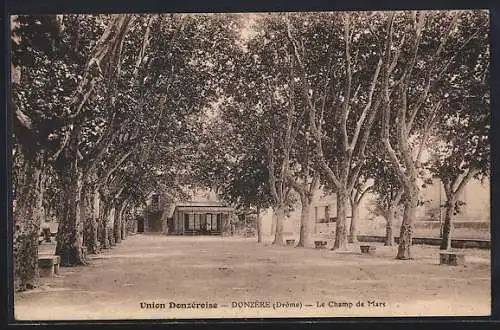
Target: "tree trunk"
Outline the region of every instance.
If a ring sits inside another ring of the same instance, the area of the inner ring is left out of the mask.
[[[351,203],[351,218],[349,234],[348,241],[350,243],[356,243],[357,241],[357,222],[359,218],[359,204],[355,203]]]
[[[121,240],[124,240],[126,237],[127,219],[127,216],[129,215],[124,214],[126,215],[122,215],[121,232],[120,231]]]
[[[66,166],[63,170],[62,177],[64,190],[64,194],[66,201],[63,206],[61,218],[59,220],[57,237],[56,254],[60,256],[61,260],[61,266],[69,266],[82,265],[86,264],[85,257],[83,253],[83,219],[81,219],[81,196],[83,184],[83,173],[78,163],[78,150],[80,129],[79,125],[76,125],[70,139],[69,145],[65,152]]]
[[[108,234],[107,225],[107,221],[109,214],[109,206],[105,203],[101,203],[99,219],[99,235],[100,249],[110,249]]]
[[[300,222],[299,241],[296,247],[313,247],[313,240],[312,233],[313,225],[311,222],[311,199],[304,195],[306,194],[301,194],[301,213]]]
[[[278,205],[280,206],[277,206],[275,211],[276,217],[276,227],[275,236],[274,240],[272,244],[277,245],[284,245],[284,221],[285,213],[284,206],[282,205]]]
[[[337,191],[337,220],[336,225],[335,240],[333,250],[339,249],[344,250],[347,248],[347,237],[346,214],[346,208],[348,197],[348,195],[344,188]]]
[[[115,210],[113,229],[114,237],[116,244],[121,243],[122,235],[121,236],[122,226],[122,217],[124,209],[126,205],[125,203],[121,203]]]
[[[457,198],[453,197],[452,198],[448,198],[448,202],[447,200],[446,205],[445,217],[443,227],[443,233],[441,242],[440,247],[441,250],[447,250],[451,249],[451,242],[453,223],[453,215],[456,199]]]
[[[90,234],[89,241],[87,247],[87,251],[90,253],[97,253],[98,247],[98,224],[99,216],[100,196],[98,190],[94,189],[93,193],[92,216],[90,223],[89,234]]]
[[[115,211],[113,222],[113,235],[115,243],[117,244],[121,243],[121,234],[120,236],[121,228],[121,219],[119,209],[118,207]]]
[[[418,201],[418,191],[415,186],[411,188],[410,192],[406,191],[406,200],[404,206],[403,220],[401,226],[399,242],[398,251],[396,259],[406,260],[411,259],[411,250],[413,230],[414,223],[416,218],[416,214]]]
[[[257,229],[257,241],[258,243],[262,243],[262,222],[260,214],[260,207],[257,207],[256,213]]]
[[[85,214],[84,222],[85,226],[84,235],[84,244],[86,247],[88,253],[92,254],[96,254],[98,249],[98,235],[97,230],[98,206],[98,191],[94,188],[90,188],[89,191],[84,191],[82,201],[82,205],[85,211],[82,213]]]
[[[110,213],[109,211],[108,217],[106,223],[106,230],[108,234],[107,233],[108,236],[109,246],[112,247],[116,245],[115,235],[114,234],[114,220],[116,212],[116,209],[114,205],[112,205]]]
[[[270,234],[273,235],[275,235],[276,231],[277,218],[275,213],[273,210],[271,225],[271,230]]]
[[[23,170],[19,175],[23,177],[23,186],[19,187],[16,196],[16,206],[14,214],[14,219],[15,229],[13,239],[14,277],[14,289],[17,291],[22,291],[33,288],[37,285],[39,275],[38,270],[38,240],[40,233],[40,224],[44,216],[43,203],[44,180],[43,167],[43,154],[38,153],[32,161],[25,162]]]
[[[110,248],[116,246],[116,242],[112,227],[107,227],[108,237],[108,243]]]
[[[129,218],[130,205],[128,203],[126,208],[125,206],[122,216],[121,234],[121,238],[122,240],[126,239],[127,235],[127,231]]]
[[[92,214],[91,216],[92,201],[91,192],[92,188],[86,183],[82,185],[82,189],[80,203],[80,211],[81,213],[80,217],[83,223],[83,246],[87,246],[88,239],[90,235],[89,230]]]
[[[57,236],[56,255],[59,255],[61,259],[61,266],[69,266],[82,265],[86,264],[82,248],[83,244],[83,225],[81,217],[81,203],[82,177],[81,173],[70,173],[66,173],[65,192],[66,202],[63,208],[63,213],[59,223]]]
[[[395,210],[393,207],[389,207],[389,208],[386,213],[386,229],[385,246],[392,246],[394,245],[393,226],[393,222],[395,215]]]

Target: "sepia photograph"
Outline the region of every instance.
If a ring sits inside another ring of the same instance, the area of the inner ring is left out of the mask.
[[[159,13],[10,15],[11,151],[12,279],[14,321],[113,320],[182,320],[203,319],[464,316],[490,316],[491,310],[490,125],[490,14],[488,10],[396,10],[384,11],[253,12],[239,13]]]

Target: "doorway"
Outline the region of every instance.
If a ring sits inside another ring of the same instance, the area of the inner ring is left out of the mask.
[[[142,218],[138,218],[137,223],[137,232],[139,233],[143,233],[144,231],[144,219]]]

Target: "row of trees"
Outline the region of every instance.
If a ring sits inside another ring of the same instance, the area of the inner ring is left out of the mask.
[[[275,244],[283,244],[283,219],[295,201],[301,200],[300,246],[312,245],[310,208],[320,186],[337,194],[337,224],[334,248],[342,249],[356,237],[357,208],[368,191],[374,192],[387,214],[389,243],[392,235],[391,222],[399,206],[404,210],[398,259],[410,259],[411,231],[419,198],[419,187],[430,174],[442,180],[447,196],[446,230],[450,225],[460,192],[470,179],[488,173],[489,78],[487,13],[479,11],[452,12],[312,13],[257,15],[106,15],[18,16],[13,27],[13,70],[19,73],[13,84],[13,166],[16,231],[14,256],[16,277],[21,290],[33,285],[37,277],[37,239],[40,223],[47,213],[54,212],[59,223],[56,252],[64,265],[86,264],[83,246],[89,254],[125,238],[124,223],[154,190],[167,190],[174,195],[183,192],[178,187],[185,183],[215,188],[224,199],[245,210],[255,210],[260,228],[259,211],[271,206],[276,216]],[[348,203],[353,211],[349,236],[346,222]]]
[[[61,16],[18,16],[13,27],[13,68],[20,76],[13,83],[14,139],[13,143],[14,217],[16,225],[14,253],[16,279],[20,290],[34,285],[37,277],[37,250],[40,224],[50,210],[54,212],[58,222],[56,254],[61,256],[61,264],[65,266],[85,264],[84,245],[88,253],[96,253],[98,248],[109,248],[109,242],[119,242],[124,237],[123,218],[143,203],[152,191],[162,189],[175,191],[176,184],[185,174],[182,168],[197,144],[198,115],[220,92],[218,75],[235,39],[237,21],[225,16],[171,15],[65,15]],[[107,229],[114,223],[112,232]]]
[[[447,198],[442,249],[450,248],[452,219],[460,202],[457,197],[471,179],[488,175],[489,159],[489,77],[488,14],[480,11],[453,11],[449,12],[332,13],[262,15],[254,18],[253,32],[237,60],[238,73],[218,107],[219,115],[208,128],[207,134],[213,141],[205,156],[201,154],[199,165],[203,178],[213,183],[214,175],[220,193],[248,208],[272,207],[276,218],[275,244],[283,244],[283,222],[286,211],[297,198],[301,203],[301,225],[299,246],[311,245],[311,204],[320,185],[337,196],[337,217],[334,249],[342,249],[355,240],[359,205],[368,192],[374,193],[387,219],[387,245],[393,242],[392,224],[398,210],[402,209],[403,215],[397,259],[409,259],[413,224],[417,209],[421,204],[420,188],[434,179],[443,182]],[[349,229],[346,222],[348,206],[353,210]]]

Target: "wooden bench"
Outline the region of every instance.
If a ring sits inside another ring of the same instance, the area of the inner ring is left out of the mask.
[[[376,247],[372,245],[361,245],[360,247],[361,253],[366,254],[374,254],[376,250]]]
[[[445,252],[440,252],[440,264],[452,265],[453,266],[464,265],[465,263],[465,255],[462,253],[447,251]]]
[[[60,256],[50,255],[46,255],[44,256],[39,256],[38,260],[39,272],[40,276],[43,277],[48,277],[59,273]]]
[[[287,239],[286,241],[286,245],[289,246],[294,246],[295,244],[295,239]]]
[[[325,249],[327,244],[327,241],[323,240],[316,240],[318,241],[314,241],[315,248],[320,249]]]
[[[247,238],[250,237],[255,237],[256,235],[256,234],[255,230],[249,228],[243,231],[243,237]]]

